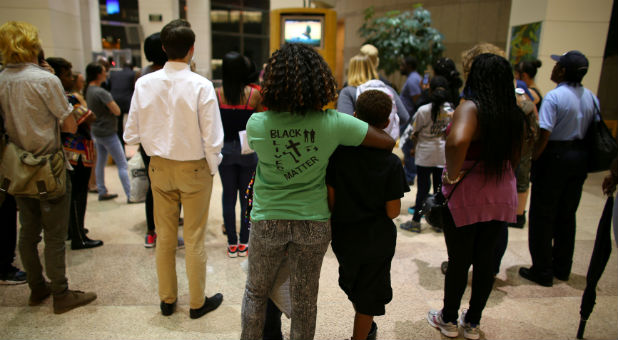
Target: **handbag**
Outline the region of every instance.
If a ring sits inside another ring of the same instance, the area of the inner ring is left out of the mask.
[[[143,202],[146,200],[147,194],[150,184],[148,176],[148,172],[143,161],[142,157],[140,152],[136,152],[127,163],[128,167],[130,183],[130,193],[129,198],[131,202]]]
[[[612,161],[618,153],[618,144],[601,117],[599,109],[596,102],[593,97],[593,101],[595,109],[595,117],[591,123],[587,131],[584,139],[588,152],[587,151],[588,156],[587,171],[590,173],[608,170]],[[596,116],[599,116],[599,121],[595,120]]]
[[[66,163],[62,145],[55,153],[38,156],[22,149],[12,142],[7,141],[1,153],[0,174],[0,192],[7,193],[16,197],[20,197],[40,199],[53,199],[63,196],[66,192]],[[60,139],[60,133],[58,127],[58,136]]]
[[[442,185],[439,186],[437,192],[427,196],[422,205],[421,210],[421,214],[425,216],[426,221],[434,228],[444,229],[448,224],[452,224],[452,216],[448,206],[448,202],[452,196],[457,187],[464,179],[471,170],[478,164],[478,159],[474,164],[455,185],[447,197],[444,196],[442,192]]]

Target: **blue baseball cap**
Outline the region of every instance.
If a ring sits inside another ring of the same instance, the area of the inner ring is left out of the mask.
[[[578,73],[583,75],[587,72],[589,64],[588,60],[585,55],[580,52],[581,51],[573,50],[560,55],[551,55],[551,59],[555,61],[561,66],[565,68],[569,72]]]

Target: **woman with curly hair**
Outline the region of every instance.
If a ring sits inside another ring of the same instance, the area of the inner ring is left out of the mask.
[[[455,112],[445,148],[446,168],[443,174],[443,194],[448,197],[452,190],[454,192],[448,203],[453,220],[445,226],[444,232],[449,260],[445,280],[443,309],[429,311],[427,318],[430,325],[440,329],[443,334],[449,337],[458,337],[458,314],[461,300],[467,284],[469,267],[473,265],[473,281],[469,310],[464,309],[459,319],[459,325],[463,328],[464,338],[478,340],[481,315],[493,286],[496,249],[501,230],[506,229],[506,223],[515,222],[517,195],[513,169],[517,166],[523,138],[523,113],[517,105],[514,94],[513,75],[509,62],[501,56],[486,53],[478,56],[473,63],[464,90],[464,99]]]
[[[249,144],[258,156],[251,216],[252,225],[249,241],[249,268],[242,308],[242,330],[241,339],[261,339],[268,296],[286,253],[289,260],[291,305],[291,339],[313,339],[317,312],[317,297],[321,264],[331,238],[325,176],[329,157],[339,145],[357,146],[362,145],[391,150],[395,143],[387,134],[352,116],[332,110],[323,110],[324,106],[336,98],[336,83],[328,66],[321,56],[311,47],[301,44],[285,44],[271,56],[266,67],[262,92],[263,104],[270,110],[253,114],[246,125]]]

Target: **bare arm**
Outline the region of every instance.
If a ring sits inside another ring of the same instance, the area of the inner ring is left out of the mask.
[[[391,150],[395,147],[395,142],[387,133],[382,130],[369,126],[367,133],[364,139],[361,144],[361,145],[374,148],[387,150]]]
[[[399,199],[395,199],[397,200],[392,200],[388,201],[385,203],[386,213],[389,218],[392,219],[396,218],[400,214],[401,206],[401,200]]]
[[[328,185],[327,186],[327,194],[329,210],[330,211],[332,212],[334,208],[335,200],[335,190],[332,186]]]
[[[533,157],[532,156],[533,160],[534,160],[538,159],[543,152],[549,140],[551,133],[550,131],[544,129],[540,129],[540,135],[535,145]]]
[[[445,154],[446,156],[447,170],[450,180],[454,180],[457,178],[465,160],[466,153],[477,131],[478,123],[477,109],[475,104],[471,101],[466,101],[459,105],[454,113],[451,129],[446,141]]]
[[[108,104],[107,102],[107,106],[112,114],[116,116],[120,116],[121,112],[120,108],[119,107],[116,102],[112,100]]]
[[[251,98],[249,105],[250,106],[255,108],[255,112],[263,112],[264,108],[262,104],[262,98],[260,92],[256,90],[251,91],[253,92]]]
[[[76,121],[73,115],[71,114],[62,122],[61,127],[61,131],[64,132],[72,133],[73,134],[77,132],[78,126]]]

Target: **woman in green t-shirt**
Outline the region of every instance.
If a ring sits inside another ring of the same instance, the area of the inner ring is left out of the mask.
[[[249,269],[242,309],[242,330],[241,339],[261,339],[267,300],[278,271],[287,253],[289,259],[291,306],[291,339],[312,339],[315,331],[319,277],[322,261],[331,237],[325,175],[328,159],[338,145],[358,146],[362,145],[391,150],[395,143],[388,135],[349,115],[322,108],[337,97],[336,83],[328,65],[315,49],[303,44],[285,44],[272,55],[266,66],[262,94],[264,106],[268,107],[269,111],[253,114],[246,125],[249,144],[258,155],[251,220],[252,224],[249,242]]]

